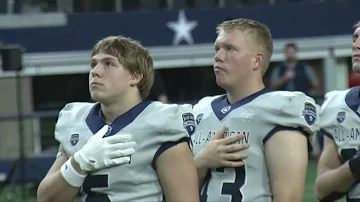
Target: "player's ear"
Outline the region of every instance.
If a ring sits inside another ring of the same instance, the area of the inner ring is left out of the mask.
[[[142,80],[143,76],[143,74],[135,73],[134,73],[131,78],[130,83],[131,86],[135,86],[136,85]]]
[[[254,66],[253,70],[257,70],[262,68],[264,61],[264,54],[262,53],[256,53],[255,58],[254,56],[254,61],[253,61],[255,65]]]

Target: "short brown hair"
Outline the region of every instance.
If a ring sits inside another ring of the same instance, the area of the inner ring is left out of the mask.
[[[222,30],[226,31],[230,31],[239,30],[247,33],[245,37],[249,36],[250,42],[255,44],[249,44],[252,49],[258,49],[253,51],[259,51],[263,52],[265,60],[264,65],[262,69],[262,73],[264,74],[269,66],[273,51],[273,42],[269,28],[266,25],[254,20],[242,18],[239,19],[236,19],[225,21],[217,26],[216,30],[217,30],[218,35]]]
[[[294,43],[287,43],[284,48],[285,51],[289,49],[290,48],[292,48],[296,50],[297,52],[298,49],[296,44]]]
[[[148,96],[152,87],[154,81],[154,77],[153,60],[149,53],[147,49],[145,48],[137,41],[128,37],[120,36],[110,36],[101,40],[93,47],[91,57],[101,52],[117,57],[121,65],[128,71],[133,75],[141,75],[143,76],[142,80],[138,83],[138,87],[140,94],[141,98],[144,99]]]

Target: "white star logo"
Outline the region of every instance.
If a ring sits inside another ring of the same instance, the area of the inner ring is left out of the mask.
[[[183,40],[184,40],[189,44],[193,44],[194,42],[191,32],[198,24],[198,22],[196,21],[187,21],[187,19],[183,10],[181,10],[179,11],[178,20],[176,21],[168,22],[166,26],[175,32],[175,35],[173,41],[173,45],[177,45]]]

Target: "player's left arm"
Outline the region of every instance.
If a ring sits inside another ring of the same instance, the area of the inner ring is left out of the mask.
[[[284,130],[276,132],[264,145],[266,161],[270,178],[271,188],[273,195],[273,201],[277,202],[280,201],[289,201],[298,202],[303,201],[303,197],[308,161],[308,150],[307,137],[302,132],[294,130]]]
[[[188,142],[185,141],[169,148],[160,155],[155,162],[156,168],[164,194],[166,201],[189,201],[194,202],[199,201],[198,180],[197,173],[192,153],[189,147]]]

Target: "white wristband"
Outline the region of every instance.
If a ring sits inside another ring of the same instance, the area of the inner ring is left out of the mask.
[[[80,187],[82,186],[84,181],[87,176],[88,175],[79,174],[73,167],[71,163],[71,158],[70,158],[61,166],[61,170],[60,170],[63,177],[71,186],[76,187]]]

